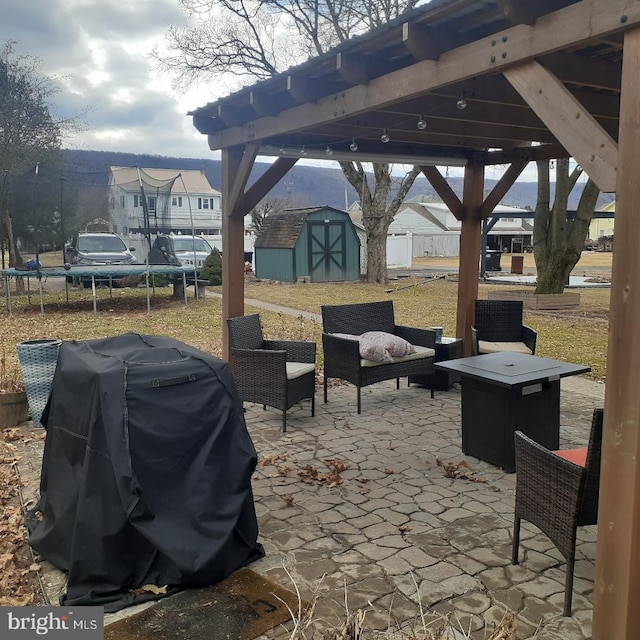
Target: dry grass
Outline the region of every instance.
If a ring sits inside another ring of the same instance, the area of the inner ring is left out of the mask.
[[[107,288],[98,290],[98,313],[93,315],[91,297],[89,290],[70,290],[70,303],[66,303],[64,290],[48,292],[45,297],[45,314],[41,315],[37,296],[32,294],[30,303],[25,295],[13,297],[13,316],[4,316],[0,331],[0,344],[6,344],[8,365],[15,356],[12,346],[23,340],[40,338],[81,339],[110,336],[130,331],[171,336],[216,355],[221,355],[221,329],[222,315],[220,299],[210,296],[198,301],[190,298],[187,306],[172,297],[170,288],[157,289],[151,303],[151,312],[147,313],[144,289],[114,289],[112,298]],[[321,304],[336,304],[393,299],[398,322],[415,326],[443,326],[446,335],[455,335],[457,295],[457,283],[454,276],[442,279],[399,280],[386,285],[373,285],[361,283],[317,284],[295,284],[247,282],[245,293],[246,299],[256,299],[319,315]],[[525,322],[538,331],[538,354],[590,366],[592,378],[605,378],[608,331],[609,289],[582,289],[580,308],[559,313],[525,311]],[[247,302],[246,313],[260,312],[267,336],[316,340],[319,348],[318,361],[322,364],[321,341],[321,322],[267,311]],[[479,298],[487,297],[489,289],[501,285],[479,284]],[[45,289],[50,288],[53,282],[45,283]]]
[[[445,334],[455,335],[457,295],[457,282],[452,278],[414,281],[415,287],[407,286],[411,282],[404,280],[388,285],[372,285],[360,283],[326,284],[299,284],[265,283],[247,284],[244,296],[313,313],[320,313],[320,305],[392,299],[399,323],[422,327],[443,326]],[[525,311],[525,322],[538,331],[537,355],[587,365],[592,368],[590,376],[601,380],[605,378],[608,333],[609,289],[582,289],[580,308],[556,313]],[[499,285],[479,284],[479,298],[486,298],[490,289],[505,286]],[[321,329],[317,327],[309,335],[319,341]],[[265,318],[265,324],[270,330],[279,328]],[[281,322],[291,327],[291,319],[282,318]],[[246,307],[251,311],[259,311],[264,317],[264,310]]]
[[[377,612],[375,606],[370,603],[367,608],[352,611],[349,606],[349,592],[346,583],[344,589],[344,610],[341,623],[329,625],[317,615],[318,598],[317,591],[309,604],[305,609],[297,584],[285,565],[284,569],[292,583],[298,598],[298,605],[295,611],[288,607],[293,625],[288,640],[470,640],[472,636],[470,629],[466,629],[454,610],[445,616],[425,610],[420,597],[418,585],[413,574],[412,576],[418,597],[419,612],[415,620],[402,624],[394,623],[392,611]],[[516,640],[516,618],[514,612],[506,611],[498,623],[485,628],[482,640]],[[374,612],[381,613],[387,617],[387,628],[383,630],[374,630],[367,625],[367,614]]]

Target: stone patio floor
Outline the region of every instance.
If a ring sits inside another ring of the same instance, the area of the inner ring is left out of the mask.
[[[461,453],[461,414],[459,385],[430,399],[428,389],[404,382],[397,391],[394,380],[363,388],[362,415],[356,415],[356,390],[349,384],[329,388],[329,402],[323,405],[321,389],[316,394],[316,416],[311,418],[308,400],[288,411],[288,431],[282,434],[280,412],[247,403],[246,421],[260,459],[252,483],[265,557],[250,567],[293,591],[291,577],[306,599],[317,597],[316,617],[328,626],[342,624],[345,610],[367,609],[365,627],[382,630],[419,623],[421,609],[440,614],[454,613],[472,638],[484,638],[509,610],[517,614],[518,639],[565,640],[590,639],[596,527],[579,529],[572,618],[562,618],[565,562],[550,541],[534,527],[523,522],[520,566],[510,564],[515,476]],[[603,406],[604,385],[579,377],[561,380],[561,446],[586,446],[593,407]],[[30,441],[19,465],[26,499],[34,499],[38,488],[42,441]],[[64,576],[44,562],[43,580],[52,605],[64,590]],[[471,479],[446,477],[443,465],[448,463]],[[268,638],[287,638],[290,626],[270,631]],[[134,608],[104,617],[106,623],[139,609]]]

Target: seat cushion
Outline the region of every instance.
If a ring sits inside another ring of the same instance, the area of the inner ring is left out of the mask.
[[[478,350],[480,354],[485,354],[501,352],[513,352],[532,355],[531,349],[523,342],[495,342],[479,340],[478,343]]]
[[[414,353],[400,357],[392,357],[390,362],[396,363],[431,357],[435,357],[435,350],[430,348],[416,345],[412,345],[415,350]],[[360,366],[365,367],[369,367],[380,366],[388,362],[378,362],[365,359],[361,359]]]
[[[556,450],[551,452],[558,456],[582,467],[586,467],[586,461],[588,448],[584,447],[584,448],[571,449],[563,450]]]
[[[290,380],[300,377],[309,373],[315,371],[315,363],[286,362],[286,371],[287,379]]]

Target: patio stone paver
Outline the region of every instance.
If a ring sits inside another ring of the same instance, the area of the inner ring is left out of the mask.
[[[337,624],[344,620],[345,588],[350,611],[367,607],[366,626],[377,629],[419,624],[419,604],[435,613],[455,613],[478,640],[511,610],[517,615],[518,639],[532,638],[539,625],[537,640],[585,640],[590,637],[596,527],[588,527],[579,532],[572,618],[561,617],[566,563],[549,540],[534,527],[523,523],[519,566],[511,566],[511,545],[515,476],[463,454],[460,448],[460,386],[430,398],[428,390],[414,385],[396,390],[394,380],[363,389],[362,415],[355,414],[355,390],[350,384],[330,388],[328,405],[323,403],[320,389],[316,397],[316,417],[310,417],[308,402],[290,409],[287,421],[288,431],[282,435],[280,412],[247,403],[246,422],[261,460],[276,454],[285,456],[280,469],[272,464],[259,465],[252,480],[260,533],[267,555],[251,567],[291,589],[287,570],[306,599],[318,595],[317,612]],[[602,406],[602,386],[584,379],[567,393],[562,382],[561,446],[585,446],[593,407]],[[23,456],[19,467],[27,498],[36,495],[39,481],[38,442],[30,442],[30,455]],[[336,483],[320,479],[304,481],[297,471],[312,468],[326,474],[332,461],[343,461],[345,467]],[[448,478],[439,463],[458,462],[466,459],[476,481]],[[60,573],[49,568],[43,576],[54,600],[64,586]],[[262,640],[287,638],[286,629],[278,628],[266,634]]]

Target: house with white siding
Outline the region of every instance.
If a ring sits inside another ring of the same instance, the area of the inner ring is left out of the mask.
[[[191,234],[220,237],[222,228],[221,193],[210,185],[204,171],[111,166],[109,180],[109,210],[112,229],[123,237],[130,246],[142,245],[145,234],[171,233],[187,235]]]

